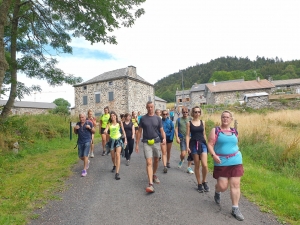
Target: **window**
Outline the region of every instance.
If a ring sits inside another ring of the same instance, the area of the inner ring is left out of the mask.
[[[113,81],[109,81],[108,83],[110,87],[111,86],[113,85]]]
[[[87,90],[87,86],[83,86],[83,90]]]
[[[112,92],[107,93],[109,94],[109,101],[113,101],[114,99],[114,93]]]
[[[191,100],[188,98],[186,98],[186,102],[189,102]]]
[[[95,93],[95,101],[96,103],[100,103],[100,93]]]
[[[83,105],[87,105],[88,103],[87,96],[83,96]]]
[[[178,99],[178,102],[182,102],[182,99]]]

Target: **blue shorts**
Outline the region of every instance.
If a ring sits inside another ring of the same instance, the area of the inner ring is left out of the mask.
[[[180,150],[183,151],[187,151],[186,140],[185,138],[180,138]]]
[[[196,142],[191,145],[191,142],[190,145],[191,154],[196,154],[200,155],[200,154],[204,153],[208,154],[206,153],[208,152],[206,144],[198,142],[198,149],[197,147],[197,143]]]
[[[78,157],[80,158],[84,157],[88,157],[90,149],[91,142],[87,142],[83,144],[78,144]]]

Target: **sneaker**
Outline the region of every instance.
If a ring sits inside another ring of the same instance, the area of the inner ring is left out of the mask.
[[[86,170],[89,169],[90,160],[88,160],[88,163],[86,167]]]
[[[87,174],[86,170],[82,170],[82,172],[81,177],[85,177]]]
[[[113,170],[112,168],[111,172],[114,172],[116,168],[116,166],[113,166]]]
[[[183,160],[179,162],[178,167],[179,168],[181,168],[183,164]]]
[[[117,180],[121,180],[120,179],[119,173],[116,173],[115,175],[115,179]]]
[[[205,192],[209,192],[210,190],[209,185],[208,187],[208,182],[203,182],[202,184],[204,188],[204,189]]]
[[[171,168],[170,165],[170,163],[167,163],[167,168]]]
[[[102,154],[102,156],[105,156],[106,154],[105,150]]]
[[[160,181],[156,175],[153,175],[153,182],[157,184],[161,183],[160,182]]]
[[[146,192],[149,193],[154,193],[155,192],[154,189],[153,185],[149,185],[146,189]]]
[[[202,184],[198,184],[198,189],[197,189],[199,193],[203,193],[204,192],[203,185]]]
[[[94,153],[92,151],[90,154],[91,159],[92,158],[94,158]]]
[[[159,161],[161,161],[161,156],[160,154]]]
[[[187,173],[191,174],[195,174],[194,173],[191,167],[188,167],[187,169]]]
[[[235,207],[232,208],[232,213],[231,213],[237,220],[242,221],[244,220],[244,217],[240,211],[239,208]]]
[[[163,172],[166,173],[167,173],[168,170],[167,167],[164,167]]]
[[[215,192],[214,199],[217,205],[218,204],[219,206],[220,202],[220,195],[222,194]]]
[[[129,166],[130,165],[130,161],[128,160],[127,159],[126,166]]]

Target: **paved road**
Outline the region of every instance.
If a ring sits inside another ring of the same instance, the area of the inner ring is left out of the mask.
[[[109,156],[101,156],[100,149],[100,144],[95,149],[95,158],[91,159],[91,165],[87,177],[81,178],[80,175],[82,167],[81,161],[73,168],[74,174],[67,182],[68,190],[61,194],[62,200],[51,201],[42,209],[35,212],[41,215],[38,219],[32,221],[28,224],[35,225],[56,225],[61,224],[65,225],[70,224],[90,225],[94,224],[109,225],[116,225],[120,224],[124,225],[150,225],[157,224],[172,225],[195,224],[204,224],[208,225],[213,224],[223,225],[232,224],[245,224],[249,225],[260,224],[278,224],[274,216],[260,212],[257,207],[242,197],[240,203],[240,207],[245,219],[242,223],[234,218],[230,215],[231,205],[228,191],[223,194],[220,206],[216,205],[213,198],[215,181],[210,174],[208,181],[211,188],[211,192],[199,194],[196,190],[197,186],[195,176],[186,173],[186,161],[181,169],[177,168],[179,152],[175,146],[172,150],[171,167],[166,175],[162,173],[163,167],[161,162],[157,174],[162,183],[155,185],[155,193],[151,194],[146,194],[147,179],[145,167],[145,162],[142,151],[139,154],[133,153],[130,167],[125,165],[125,159],[122,158],[120,174],[121,180],[118,181],[114,179],[114,174],[109,171],[112,169],[112,164]]]

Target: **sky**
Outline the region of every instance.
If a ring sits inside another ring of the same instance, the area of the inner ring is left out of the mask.
[[[278,57],[286,61],[300,58],[300,33],[299,29],[300,19],[300,0],[294,0],[195,0],[147,0],[142,6],[146,12],[141,18],[137,19],[134,25],[130,28],[120,28],[113,33],[117,38],[118,45],[113,45],[98,43],[93,45],[81,38],[72,40],[73,55],[62,55],[58,57],[59,62],[58,67],[67,73],[82,77],[85,81],[103,73],[132,65],[136,67],[137,73],[147,81],[153,84],[164,77],[197,64],[207,63],[211,60],[225,56],[247,57],[253,61],[258,56],[272,58]],[[44,81],[28,79],[20,73],[19,81],[29,84],[38,84],[42,86],[43,92],[24,97],[23,101],[52,102],[57,98],[64,98],[74,106],[74,88],[68,85],[52,88]]]

